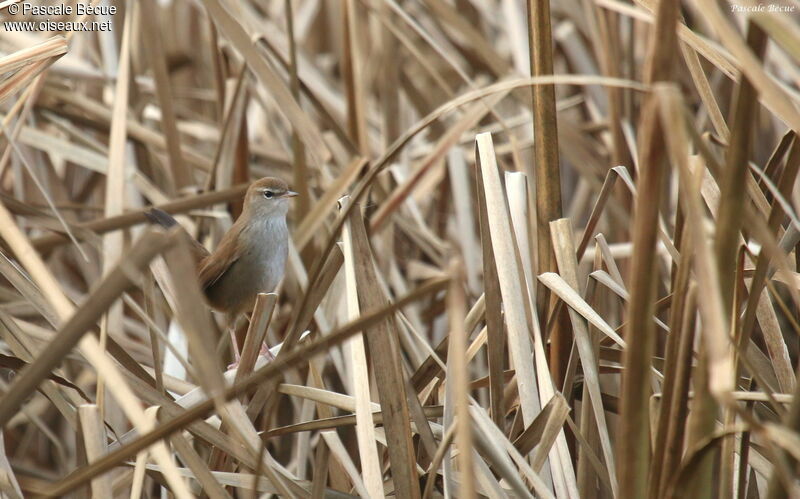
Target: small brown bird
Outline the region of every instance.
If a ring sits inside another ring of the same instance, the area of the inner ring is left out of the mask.
[[[252,310],[258,294],[272,292],[283,278],[288,251],[288,230],[286,220],[289,199],[298,193],[289,190],[287,183],[280,179],[272,177],[266,177],[253,182],[247,190],[241,215],[221,240],[215,251],[211,254],[193,238],[193,252],[198,260],[198,276],[200,285],[209,305],[214,309],[227,314],[231,328],[240,314]],[[153,209],[145,214],[153,222],[167,228],[178,224],[172,216],[161,210]],[[238,362],[238,348],[233,331],[231,331]]]

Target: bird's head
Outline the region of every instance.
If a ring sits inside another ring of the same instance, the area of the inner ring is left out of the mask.
[[[245,200],[245,208],[260,217],[278,215],[285,215],[288,210],[288,200],[298,194],[288,189],[287,183],[279,178],[271,177],[264,177],[252,183],[247,192]]]

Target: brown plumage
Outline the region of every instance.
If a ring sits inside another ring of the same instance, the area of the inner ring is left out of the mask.
[[[199,283],[210,306],[219,311],[226,313],[233,319],[239,314],[251,310],[258,293],[272,292],[283,276],[288,248],[288,231],[286,225],[286,214],[288,210],[288,199],[296,195],[282,179],[266,177],[252,183],[245,196],[242,214],[223,237],[214,252],[210,253],[186,233],[192,244],[192,251],[197,263]],[[168,228],[177,224],[174,218],[161,210],[153,209],[147,213],[148,220]]]

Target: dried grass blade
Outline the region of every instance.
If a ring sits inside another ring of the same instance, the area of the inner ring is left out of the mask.
[[[744,314],[741,321],[741,330],[737,347],[741,349],[746,348],[751,337],[756,318],[761,325],[769,353],[773,363],[777,380],[781,391],[786,393],[794,391],[795,377],[788,358],[788,352],[779,327],[776,331],[775,314],[768,296],[763,293],[766,277],[771,273],[769,269],[770,265],[768,252],[762,250],[758,255],[755,272],[751,281],[748,300]],[[777,195],[772,204],[767,225],[770,231],[778,230],[784,215],[784,208],[777,198],[789,195],[800,168],[800,144],[795,136],[783,172],[780,177]]]
[[[170,442],[182,461],[192,470],[196,479],[201,485],[203,493],[207,494],[212,499],[223,499],[231,497],[218,480],[218,474],[213,472],[208,468],[207,464],[184,435],[177,433],[170,438]]]
[[[616,179],[620,177],[622,171],[628,172],[625,167],[617,166],[608,171],[587,222],[582,236],[577,249],[577,257],[579,261],[582,258],[606,205],[616,183]]]
[[[485,413],[476,407],[470,411],[474,416],[473,430],[476,435],[476,447],[495,471],[512,489],[518,497],[532,498],[533,497],[522,479],[522,474],[518,472],[508,454],[501,445],[507,440],[504,434],[487,418]],[[545,497],[553,497],[542,479],[531,470],[532,482],[535,490]]]
[[[484,187],[488,225],[508,331],[508,345],[513,365],[517,373],[517,383],[524,426],[529,426],[541,408],[536,374],[534,370],[527,318],[529,313],[532,318],[534,311],[527,311],[520,277],[523,273],[520,266],[505,198],[503,194],[491,136],[487,133],[476,135],[476,161],[479,167]],[[577,495],[577,486],[575,482],[574,470],[569,462],[565,441],[560,440],[551,455],[553,463],[551,467],[554,477],[557,493],[563,495]],[[537,360],[541,359],[542,350],[537,353]],[[546,369],[545,361],[538,371]],[[553,390],[551,380],[549,389]]]
[[[29,242],[14,223],[4,206],[0,211],[0,220],[4,219],[8,222],[0,225],[0,232],[53,305],[61,321],[74,327],[68,341],[65,334],[52,343],[54,347],[50,353],[62,348],[64,353],[69,352],[78,340],[82,353],[103,376],[107,377],[112,394],[135,426],[140,427],[145,424],[142,410],[130,389],[116,367],[100,348],[93,336],[84,334],[106,308],[96,309],[97,302],[105,305],[102,300],[114,300],[117,294],[98,299],[79,310],[73,316],[73,306],[63,293],[52,275],[31,247]],[[155,447],[153,451],[155,460],[164,467],[166,478],[176,496],[183,498],[190,496],[185,483],[180,479],[175,471],[175,466],[165,446],[161,445]],[[18,390],[18,401],[13,404],[0,406],[0,421],[6,422],[30,392],[30,389]],[[108,278],[114,277],[114,282],[108,286],[115,290],[129,285],[129,278],[124,270],[118,269],[118,273],[112,272]],[[155,254],[164,247],[158,244],[159,238],[166,245],[165,237],[151,234],[152,240],[142,237],[143,246]],[[45,376],[49,371],[51,366],[63,360],[63,355],[54,355],[53,358],[43,358],[47,364],[43,370]],[[43,377],[34,371],[28,378],[28,382],[35,387]],[[145,262],[152,258],[151,254],[144,257]],[[108,456],[104,456],[97,463],[107,460]],[[71,322],[67,321],[72,314]]]
[[[619,434],[627,436],[620,441],[618,449],[618,466],[621,497],[639,497],[647,493],[650,458],[649,415],[649,383],[654,341],[654,326],[651,319],[656,295],[657,274],[656,257],[657,228],[659,224],[659,208],[666,161],[662,135],[668,127],[661,127],[657,118],[658,102],[652,94],[647,96],[640,115],[639,138],[639,172],[633,232],[634,250],[630,270],[632,277],[630,287],[632,299],[628,310],[627,347],[624,355]],[[645,82],[652,83],[670,80],[674,69],[674,61],[677,45],[678,5],[670,2],[658,2],[654,29],[650,36],[645,71]]]
[[[251,373],[256,363],[261,348],[267,333],[267,329],[271,321],[278,295],[274,293],[258,293],[256,301],[247,332],[235,378],[236,382],[240,380],[245,376]]]
[[[727,141],[730,135],[730,131],[723,117],[713,91],[700,62],[697,52],[690,47],[687,43],[681,42],[680,47],[684,60],[690,72],[692,79],[709,115],[710,120],[714,127],[717,134]]]
[[[540,402],[535,383],[534,369],[531,360],[532,356],[522,290],[519,279],[520,271],[518,267],[509,215],[499,176],[491,135],[485,133],[476,136],[476,156],[483,182],[489,231],[507,323],[509,339],[509,348],[518,377],[518,386],[526,428],[531,423],[540,409]]]
[[[358,14],[354,0],[346,0],[342,3],[343,29],[343,50],[342,65],[343,79],[345,83],[348,109],[347,115],[348,121],[348,131],[351,139],[361,154],[368,155],[369,151],[367,140],[365,109],[366,104],[363,71],[363,57],[360,42],[361,38],[360,25],[357,18]]]
[[[355,181],[362,172],[367,163],[366,159],[362,157],[358,157],[351,161],[334,181],[326,190],[322,196],[303,219],[297,228],[293,231],[293,238],[297,247],[301,250],[311,241],[314,234],[324,222],[325,219],[324,214],[329,212],[331,208],[335,207],[337,201],[351,184]]]
[[[480,225],[480,236],[482,251],[482,257],[484,296],[489,305],[485,307],[485,318],[487,333],[487,358],[489,373],[489,385],[490,405],[492,418],[499,427],[504,426],[505,416],[505,410],[503,404],[503,393],[504,389],[503,376],[505,356],[505,339],[502,315],[502,299],[489,224],[486,200],[486,195],[482,175],[478,171],[476,176],[478,207],[478,217]]]
[[[488,232],[494,256],[500,290],[504,305],[509,338],[509,348],[514,366],[517,372],[517,382],[525,427],[531,424],[540,408],[539,395],[534,381],[535,377],[531,360],[532,354],[530,344],[522,290],[519,277],[520,273],[513,243],[513,235],[508,210],[500,181],[491,135],[486,133],[476,135],[476,160],[480,170],[485,196]]]
[[[342,465],[353,483],[356,492],[362,497],[371,497],[364,484],[360,475],[348,453],[337,434],[331,431],[325,431],[320,433],[327,446]],[[382,490],[380,495],[383,495]]]
[[[301,217],[307,216],[311,203],[308,178],[309,172],[304,145],[298,133],[293,129],[292,133],[293,187],[299,195],[295,209],[297,214]],[[295,33],[295,15],[291,0],[285,0],[286,33],[288,41],[289,57],[290,87],[293,97],[300,102],[300,80],[298,74],[298,51]]]
[[[147,462],[149,454],[149,450],[143,450],[136,455],[133,476],[131,486],[130,498],[135,499],[140,498],[142,494]],[[148,407],[145,411],[147,430],[151,430],[155,425],[157,419],[158,407]],[[110,495],[102,497],[112,497]]]
[[[147,52],[155,80],[155,88],[161,112],[161,123],[165,138],[170,167],[167,171],[171,173],[168,179],[169,184],[166,190],[170,192],[191,186],[195,183],[188,165],[184,163],[181,152],[180,137],[177,126],[177,121],[167,65],[162,33],[158,22],[143,22],[145,34],[142,38]],[[142,5],[147,12],[156,13],[162,7],[153,0],[143,0]]]
[[[78,413],[87,461],[91,463],[107,453],[105,427],[100,416],[100,411],[97,405],[91,404],[85,404],[78,407]],[[112,497],[111,478],[107,476],[100,476],[91,481],[91,485],[92,497]]]
[[[772,77],[765,72],[756,54],[754,54],[724,15],[717,4],[711,0],[698,0],[698,4],[702,9],[712,28],[738,63],[739,68],[757,90],[760,98],[773,113],[796,132],[800,134],[800,113],[787,94],[776,82]]]
[[[59,223],[84,260],[88,262],[89,259],[82,247],[79,244],[68,222],[66,221],[61,212],[56,206],[51,195],[42,183],[33,166],[18,146],[15,139],[10,138],[14,134],[9,134],[7,128],[1,128],[6,136],[10,147],[14,151],[25,167],[39,191],[45,199],[50,209],[58,220]]]
[[[526,459],[508,439],[488,418],[484,412],[474,407],[470,409],[473,415],[473,419],[480,430],[486,437],[479,440],[481,442],[493,442],[503,446],[502,452],[505,452],[518,467],[521,476],[527,479],[532,485],[534,490],[539,496],[548,498],[554,497],[547,485],[528,463]],[[493,447],[494,453],[501,452],[501,449]],[[523,496],[528,496],[520,491]],[[488,449],[488,445],[483,447]]]
[[[579,313],[570,307],[570,316],[574,336],[584,375],[584,383],[588,390],[607,471],[613,495],[617,494],[618,488],[616,475],[614,467],[615,463],[604,410],[602,402],[600,382],[598,369],[599,363],[594,353],[595,349],[585,322]],[[560,219],[550,223],[550,230],[553,241],[553,247],[559,270],[564,279],[571,288],[577,292],[579,288],[577,263],[573,237],[573,230],[569,219]]]
[[[407,400],[406,385],[403,379],[404,374],[400,362],[400,352],[395,321],[393,317],[387,317],[375,325],[367,329],[365,336],[367,345],[374,363],[382,368],[373,370],[375,377],[382,408],[393,407],[393,411],[385,412],[385,423],[390,461],[396,492],[399,496],[412,498],[421,496],[419,487],[411,437],[409,412]],[[356,266],[357,287],[360,308],[366,312],[379,309],[386,305],[386,299],[378,283],[373,257],[363,220],[357,210],[351,210],[348,217]]]
[[[185,213],[191,210],[233,200],[242,197],[249,184],[241,184],[227,189],[200,194],[152,206],[173,215]],[[152,208],[133,210],[123,214],[107,218],[103,218],[77,224],[73,228],[89,230],[97,234],[103,234],[110,231],[126,228],[138,224],[149,222],[143,213]],[[31,240],[33,247],[44,252],[66,241],[63,235],[57,234],[49,234]],[[80,234],[75,235],[80,239]]]
[[[77,310],[68,321],[64,323],[54,341],[25,369],[15,379],[6,393],[0,406],[0,426],[4,426],[24,401],[54,367],[61,363],[65,357],[94,325],[107,306],[115,300],[122,292],[133,284],[127,270],[123,270],[122,265],[118,265],[116,269],[112,270],[93,292],[85,305]],[[143,269],[155,255],[166,248],[170,241],[164,235],[152,232],[144,235],[128,254],[124,267]]]
[[[694,259],[698,276],[700,310],[703,320],[704,341],[708,351],[711,373],[711,392],[715,397],[726,398],[732,389],[735,378],[733,367],[732,351],[727,316],[723,304],[717,272],[702,222],[706,214],[700,203],[700,194],[699,183],[702,173],[702,168],[697,168],[692,179],[688,163],[688,142],[683,114],[685,107],[676,87],[664,85],[658,88],[656,92],[662,103],[659,107],[664,128],[673,131],[668,137],[668,148],[670,159],[678,168],[687,211],[687,227],[693,231],[692,236],[695,246]]]
[[[18,72],[0,84],[0,104],[36,78],[51,65],[54,60],[51,58],[34,62]],[[22,97],[19,102],[22,102]]]
[[[375,438],[375,431],[370,397],[369,374],[363,337],[355,336],[344,343],[345,352],[349,352],[350,374],[350,383],[356,402],[356,433],[364,485],[370,497],[383,497],[383,485]],[[348,318],[352,320],[357,318],[360,312],[356,271],[356,264],[352,228],[352,219],[348,219],[343,229],[345,283],[346,287]],[[345,208],[349,203],[349,196],[339,200],[341,207]]]
[[[334,429],[343,427],[356,425],[356,419],[355,415],[348,415],[344,416],[337,416],[329,418],[322,418],[314,420],[271,429],[266,432],[262,433],[262,438],[266,439],[299,432]],[[432,419],[443,417],[443,406],[427,406],[422,408],[425,416]],[[379,411],[379,405],[375,404],[373,406],[375,410],[371,413],[373,423],[377,425],[382,424],[383,420],[382,412]],[[309,396],[308,400],[313,400]],[[282,388],[287,385],[281,385]]]
[[[664,384],[665,396],[662,400],[657,433],[654,445],[654,457],[650,488],[651,494],[660,497],[664,492],[669,475],[683,454],[686,416],[688,412],[688,394],[692,365],[693,347],[695,332],[696,284],[688,284],[690,266],[688,259],[680,264],[674,289],[679,293],[678,302],[673,305],[670,316],[671,333],[668,339],[667,351],[665,359]],[[684,251],[689,251],[689,244],[683,244]],[[684,243],[691,237],[687,233],[684,237]]]
[[[415,186],[434,168],[441,165],[441,160],[449,149],[454,146],[466,131],[475,126],[507,93],[501,92],[472,105],[464,114],[439,140],[431,152],[417,165],[404,183],[396,188],[391,195],[381,206],[374,216],[371,225],[373,230],[383,226],[390,216],[410,194]]]
[[[175,316],[188,339],[190,355],[199,378],[199,383],[207,393],[219,392],[223,384],[222,373],[219,356],[212,350],[216,342],[210,309],[205,305],[198,281],[195,276],[196,266],[190,250],[189,242],[182,236],[174,246],[167,251],[164,256],[173,286],[175,312]]]
[[[475,490],[473,462],[473,444],[472,423],[469,411],[468,362],[466,354],[466,332],[464,326],[464,317],[466,313],[466,300],[463,289],[463,273],[462,264],[458,259],[450,263],[450,286],[447,297],[447,305],[449,326],[446,387],[444,415],[445,426],[456,425],[455,440],[458,451],[457,462],[461,479],[456,487],[450,471],[449,456],[445,458],[445,495],[454,494],[459,497],[475,498]]]
[[[258,51],[246,29],[232,16],[219,0],[203,0],[203,3],[216,26],[229,38],[231,42],[242,55],[259,80],[272,94],[275,100],[281,103],[281,111],[292,124],[297,132],[303,139],[310,155],[316,163],[321,164],[326,162],[331,158],[331,154],[315,124],[301,108],[298,103],[293,97],[287,85],[279,77],[271,66]]]
[[[560,298],[571,307],[623,349],[627,347],[626,343],[602,318],[573,288],[566,283],[562,277],[554,273],[544,273],[539,276],[539,280]]]
[[[68,49],[67,41],[64,36],[55,36],[35,45],[12,53],[0,58],[0,74],[9,72],[29,64],[43,60],[60,56],[66,53]]]
[[[757,94],[752,84],[747,79],[743,79],[739,86],[736,98],[730,142],[726,156],[725,175],[720,176],[720,201],[717,214],[717,224],[714,243],[717,269],[720,279],[720,289],[722,293],[724,311],[731,310],[733,301],[735,263],[744,215],[745,203],[741,202],[745,195],[746,177],[750,176],[747,166],[753,142],[752,123],[756,120],[757,106]],[[757,56],[765,52],[767,39],[765,34],[756,24],[750,23],[748,30],[748,43]]]
[[[125,161],[127,153],[127,112],[129,103],[131,62],[131,40],[133,23],[138,7],[133,6],[126,14],[120,49],[109,136],[109,161],[105,187],[104,214],[106,218],[121,214],[125,207],[127,176]],[[104,235],[102,242],[102,251],[103,259],[102,272],[107,275],[123,254],[124,244],[124,234],[121,230]],[[108,309],[101,324],[99,341],[101,349],[105,350],[107,341],[108,329],[119,332],[123,327],[123,305],[121,301],[115,301]],[[99,376],[97,382],[97,402],[101,410],[105,412],[104,395],[105,378]]]
[[[724,303],[719,272],[720,268],[714,259],[707,240],[706,229],[703,224],[705,213],[700,201],[700,183],[704,169],[696,167],[691,179],[688,164],[688,142],[684,114],[684,105],[676,86],[662,85],[655,90],[657,97],[661,102],[659,106],[663,127],[673,131],[667,137],[669,156],[678,169],[687,224],[694,246],[694,262],[696,267],[701,317],[703,321],[703,342],[699,352],[699,362],[695,372],[695,384],[697,395],[690,418],[689,445],[697,445],[706,441],[714,430],[718,402],[728,402],[730,393],[736,380],[731,345],[728,316]],[[713,485],[710,472],[713,466],[714,454],[705,452],[697,455],[696,473],[685,482],[696,495],[711,492]]]
[[[788,410],[783,419],[782,422],[786,430],[796,432],[800,430],[800,384],[797,384]],[[769,485],[767,497],[771,499],[775,498],[788,496],[789,492],[783,480],[780,480],[779,471],[776,466],[769,478]],[[777,460],[787,461],[797,463],[797,455],[789,453],[784,449],[777,449]]]
[[[553,442],[548,440],[544,440],[546,434],[555,437],[556,433],[547,430],[550,428],[562,428],[570,409],[565,398],[560,393],[556,393],[544,407],[534,421],[513,443],[522,455],[528,455],[536,446],[541,444],[543,448],[549,448]]]
[[[453,202],[456,223],[458,227],[458,238],[463,258],[464,258],[468,289],[474,295],[480,294],[479,278],[480,258],[477,248],[478,244],[478,238],[475,229],[476,225],[473,213],[470,191],[470,171],[466,164],[464,152],[461,148],[452,148],[447,155],[448,177],[450,181],[450,188],[453,194]]]
[[[3,475],[0,478],[0,490],[10,498],[13,499],[22,499],[23,497],[21,488],[9,461],[6,453],[4,437],[0,433],[0,469]]]

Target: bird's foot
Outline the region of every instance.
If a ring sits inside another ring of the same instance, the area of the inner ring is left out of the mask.
[[[270,350],[266,343],[262,343],[262,345],[259,352],[259,356],[264,356],[268,362],[274,361],[275,357]],[[241,357],[237,355],[235,361],[227,366],[228,371],[238,368],[241,360]]]
[[[275,360],[275,357],[270,350],[266,343],[262,343],[262,345],[259,354],[261,356],[263,356],[269,361]]]

